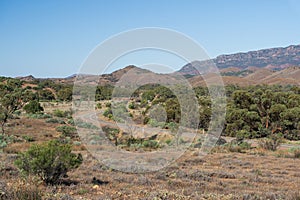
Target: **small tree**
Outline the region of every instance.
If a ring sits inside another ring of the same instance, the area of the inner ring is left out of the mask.
[[[34,95],[32,95],[32,92],[24,90],[21,86],[22,84],[19,80],[13,79],[9,79],[5,81],[7,82],[0,83],[0,123],[2,131],[2,134],[4,134],[4,126],[13,115],[14,112],[22,108],[24,104],[34,97]]]
[[[65,88],[61,90],[59,90],[57,94],[57,98],[62,101],[71,101],[72,99],[72,88],[66,87],[68,88]]]
[[[15,162],[15,164],[20,170],[26,174],[32,174],[36,175],[42,179],[46,184],[51,184],[51,185],[59,183],[60,178],[66,176],[67,172],[72,169],[78,168],[82,162],[82,158],[81,154],[75,154],[71,152],[71,145],[67,144],[63,144],[56,140],[53,140],[46,143],[39,145],[35,145],[31,146],[27,152],[19,154],[18,158]]]
[[[31,101],[22,108],[27,112],[25,113],[30,113],[34,114],[37,113],[44,111],[43,107],[40,104],[37,100],[33,100]]]

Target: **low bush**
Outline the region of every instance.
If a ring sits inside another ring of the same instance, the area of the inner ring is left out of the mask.
[[[17,159],[14,164],[19,168],[21,172],[27,175],[31,174],[36,175],[42,179],[46,184],[51,184],[51,185],[59,183],[60,179],[65,176],[69,170],[77,168],[82,162],[82,158],[81,154],[75,154],[71,152],[71,145],[67,144],[63,144],[56,140],[54,140],[38,145],[32,145],[26,152],[19,154]]]
[[[103,113],[103,116],[108,117],[110,116],[108,115],[112,115],[112,111],[111,108],[107,108]]]
[[[67,122],[67,124],[74,126],[75,126],[75,123],[73,117],[71,120],[70,118]]]
[[[46,123],[52,123],[65,124],[64,120],[54,118],[50,118],[46,120]]]
[[[7,145],[16,141],[16,138],[13,136],[9,136],[0,134],[0,149],[4,149],[3,148],[7,147]]]
[[[61,132],[64,137],[70,137],[74,138],[76,135],[77,131],[75,127],[69,126],[63,125],[65,126],[58,126],[56,129],[56,131]]]
[[[250,144],[242,139],[239,138],[239,139],[232,140],[230,143],[225,144],[225,147],[229,150],[227,151],[233,152],[244,153],[246,149],[247,150],[251,148],[251,144]]]
[[[110,141],[111,139],[111,141],[116,139],[117,135],[120,131],[119,129],[113,128],[107,126],[103,126],[105,127],[102,127],[102,130],[106,133],[106,137],[107,136]]]
[[[32,142],[36,140],[31,136],[25,135],[21,137],[27,142]]]
[[[294,154],[294,158],[300,158],[300,149],[298,149],[293,152]]]
[[[159,143],[157,141],[153,140],[145,140],[144,142],[143,140],[142,146],[148,148],[155,149],[159,147]]]
[[[81,128],[92,129],[98,129],[98,127],[90,123],[85,122],[80,120],[76,120],[76,123],[75,123],[77,127]]]
[[[267,138],[262,139],[259,143],[259,146],[264,149],[266,150],[275,151],[276,151],[280,144],[281,144],[282,140],[282,136],[278,134],[274,134],[272,135]]]
[[[33,183],[22,180],[18,180],[8,187],[6,187],[1,190],[0,191],[0,200],[42,200],[42,193],[39,189],[38,186]]]
[[[71,116],[71,112],[69,111],[64,111],[57,109],[53,111],[53,115],[56,117],[64,118],[67,117]]]
[[[25,113],[29,113],[34,114],[36,113],[39,113],[45,110],[43,108],[37,100],[33,100],[31,101],[22,108],[27,112]]]
[[[37,113],[33,114],[27,114],[28,119],[29,118],[36,119],[47,119],[52,118],[52,116],[48,114],[40,113]]]
[[[130,104],[129,102],[128,108],[133,109],[137,108],[136,107],[135,103],[131,102]]]
[[[96,109],[102,109],[102,104],[101,103],[97,103],[96,105]]]
[[[292,148],[289,150],[291,153],[293,158],[300,158],[300,148],[298,147],[296,148]]]

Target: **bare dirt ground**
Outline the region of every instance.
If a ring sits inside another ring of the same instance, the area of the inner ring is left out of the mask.
[[[257,148],[253,148],[243,153],[224,152],[217,149],[212,153],[202,158],[198,157],[197,149],[192,148],[178,160],[165,169],[156,172],[143,174],[133,174],[116,171],[105,166],[98,161],[94,159],[90,153],[86,151],[82,145],[74,146],[74,152],[83,154],[84,162],[78,169],[70,172],[62,184],[57,186],[47,186],[37,181],[34,183],[43,193],[45,199],[246,199],[300,199],[300,159],[290,158],[285,158],[280,156],[284,150],[280,150],[273,152],[264,150]],[[15,167],[13,163],[17,153],[26,150],[31,144],[53,139],[60,135],[54,129],[60,124],[53,124],[47,123],[42,119],[24,119],[12,121],[7,129],[7,133],[20,136],[25,135],[33,137],[36,141],[32,142],[21,141],[10,145],[4,149],[0,156],[1,161],[0,168],[0,186],[7,187],[12,186],[21,179],[21,175]]]

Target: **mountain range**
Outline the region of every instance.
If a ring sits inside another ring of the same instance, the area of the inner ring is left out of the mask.
[[[256,68],[265,68],[275,70],[280,70],[292,66],[300,66],[300,45],[290,45],[292,46],[285,47],[264,49],[256,51],[251,51],[244,53],[238,53],[227,55],[221,55],[211,60],[219,69],[236,68],[243,70],[251,69]],[[208,61],[193,61],[195,62],[189,63],[182,67],[179,71],[180,73],[185,74],[198,75],[198,71],[193,68],[200,68],[205,67],[208,63]]]
[[[232,84],[244,86],[248,85],[263,84],[300,85],[300,45],[290,45],[292,46],[266,49],[255,51],[251,51],[244,53],[238,53],[227,55],[221,55],[211,60],[203,61],[194,61],[185,65],[179,70],[172,75],[177,74],[184,76],[193,86],[205,85],[205,81],[212,81],[217,78],[218,74],[213,72],[200,74],[197,68],[202,69],[213,62],[218,67],[223,79],[224,84],[228,85]],[[130,78],[133,79],[143,73],[147,73],[152,78],[155,74],[148,70],[142,69],[131,65],[110,74],[104,74],[100,76],[99,84],[104,85],[113,85],[119,81],[122,77],[130,71]],[[50,78],[56,82],[69,84],[73,83],[76,78],[76,74],[65,78]],[[156,74],[160,80],[170,78],[170,74]],[[17,77],[20,79],[28,81],[36,79],[32,76],[28,76],[26,77]],[[96,81],[95,77],[90,80]]]

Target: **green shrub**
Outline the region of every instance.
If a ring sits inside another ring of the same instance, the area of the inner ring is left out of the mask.
[[[89,123],[79,120],[76,121],[76,126],[80,128],[93,129],[98,129],[98,127],[90,123]]]
[[[74,137],[77,131],[75,127],[69,126],[63,125],[65,126],[60,126],[56,128],[56,132],[57,131],[62,133],[64,137]]]
[[[27,114],[27,117],[34,119],[47,119],[52,118],[52,116],[48,114],[38,113],[34,113],[36,114]]]
[[[244,153],[246,149],[247,150],[251,148],[251,144],[250,144],[242,139],[240,138],[232,140],[230,143],[225,144],[225,147],[229,150],[227,151],[233,152]]]
[[[266,150],[275,151],[276,151],[280,144],[281,144],[282,140],[282,136],[278,134],[274,134],[272,135],[267,138],[262,139],[259,143],[259,146],[264,149]]]
[[[137,108],[136,107],[135,103],[131,102],[128,106],[128,108],[133,109]]]
[[[37,175],[39,177],[47,184],[55,184],[59,183],[60,178],[65,177],[69,170],[77,168],[82,162],[82,158],[81,154],[75,154],[71,152],[71,145],[67,144],[63,144],[56,140],[54,140],[38,145],[32,145],[27,152],[19,154],[17,159],[14,164],[23,172],[28,175],[31,174]]]
[[[292,148],[289,150],[292,154],[293,158],[300,158],[300,148],[299,147],[296,147]]]
[[[7,145],[13,142],[15,142],[15,138],[13,136],[1,135],[0,133],[0,149],[7,147]]]
[[[54,118],[50,118],[46,120],[46,123],[52,123],[65,124],[65,122],[63,120]]]
[[[103,113],[103,116],[108,117],[110,116],[108,115],[112,115],[112,111],[111,108],[107,108]]]
[[[106,137],[107,136],[109,140],[115,140],[117,136],[117,135],[120,131],[119,129],[113,128],[106,126],[105,126],[101,129],[106,133]]]
[[[157,141],[153,140],[145,140],[142,144],[144,147],[149,148],[153,148],[154,149],[159,147],[159,145]]]
[[[67,123],[68,124],[74,126],[75,126],[75,123],[73,118],[72,118],[68,120]]]
[[[0,140],[0,149],[2,149],[6,147],[7,146],[7,142],[4,140]]]
[[[25,142],[32,142],[36,140],[31,136],[25,135],[21,137],[25,140],[27,141]]]
[[[43,107],[40,104],[37,100],[33,100],[31,101],[22,108],[27,112],[25,113],[29,113],[33,114],[38,113],[44,111]]]
[[[53,111],[53,114],[54,116],[62,118],[67,117],[71,114],[69,111],[64,111],[57,109]]]
[[[102,109],[102,104],[101,103],[97,103],[96,106],[97,109]]]
[[[300,149],[297,149],[293,152],[294,156],[293,154],[294,158],[300,158]]]
[[[79,141],[75,141],[74,140],[73,145],[78,146],[80,146],[82,143]]]
[[[168,145],[171,145],[172,141],[171,139],[168,139],[164,142]]]
[[[155,119],[152,119],[150,118],[147,123],[151,126],[154,127],[166,128],[166,123],[164,122],[159,122]]]

